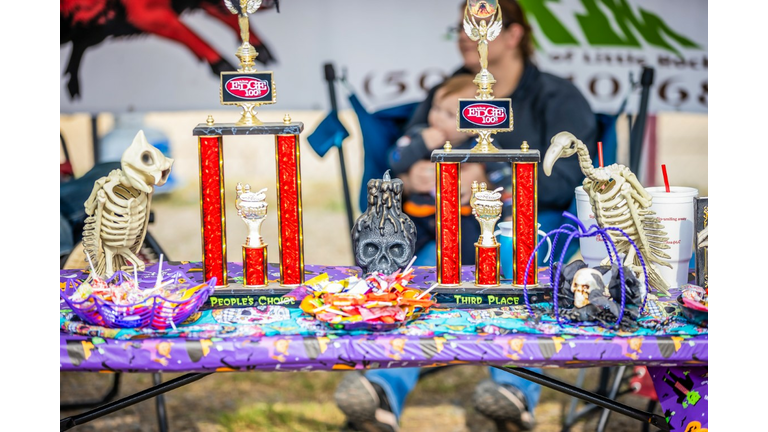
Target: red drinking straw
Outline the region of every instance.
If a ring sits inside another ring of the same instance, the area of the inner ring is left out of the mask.
[[[665,163],[661,165],[662,169],[663,176],[666,192],[669,193],[670,191],[670,189],[668,177]]]
[[[603,157],[602,142],[599,142],[597,143],[598,147],[599,167],[602,168],[604,167]]]

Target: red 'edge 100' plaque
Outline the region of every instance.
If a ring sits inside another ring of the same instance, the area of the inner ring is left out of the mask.
[[[254,73],[236,72],[221,72],[221,79],[220,99],[222,104],[238,104],[247,103],[270,104],[276,102],[275,97],[273,77],[272,72],[258,72]]]
[[[476,99],[459,99],[459,109],[457,117],[457,126],[459,131],[476,131],[481,130],[504,131],[511,129],[511,99],[505,99],[480,100]]]

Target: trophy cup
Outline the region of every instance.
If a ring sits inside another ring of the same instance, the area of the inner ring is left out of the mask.
[[[237,72],[221,72],[220,101],[222,105],[239,105],[242,109],[242,116],[238,122],[217,124],[210,114],[205,122],[197,125],[193,130],[193,135],[198,137],[200,169],[202,234],[203,246],[203,269],[205,278],[215,277],[221,282],[217,287],[227,287],[226,221],[224,185],[223,135],[251,136],[256,135],[275,135],[277,205],[278,211],[280,285],[291,287],[304,283],[303,231],[300,168],[299,135],[305,126],[300,122],[293,122],[287,113],[281,122],[263,122],[256,118],[255,108],[264,104],[272,104],[276,102],[275,86],[272,72],[257,72],[254,67],[257,52],[248,41],[249,15],[254,13],[261,5],[261,0],[224,0],[227,7],[233,14],[237,14],[242,42],[236,53],[241,62]]]
[[[255,193],[251,192],[250,186],[238,183],[236,187],[236,207],[238,214],[248,228],[248,236],[245,243],[242,247],[243,255],[243,278],[245,287],[262,287],[268,284],[267,270],[267,245],[263,240],[260,231],[267,214],[268,203],[266,201],[265,188]]]
[[[500,286],[500,265],[499,254],[500,246],[494,235],[496,223],[501,218],[502,206],[500,188],[493,191],[488,191],[485,182],[479,184],[475,181],[471,186],[472,194],[470,201],[472,213],[481,225],[481,235],[475,244],[476,262],[475,281],[477,286]]]
[[[456,150],[447,142],[443,149],[434,150],[431,155],[431,161],[436,164],[436,213],[437,273],[438,291],[447,293],[461,284],[460,173],[460,163],[506,162],[512,165],[513,202],[512,209],[513,234],[516,244],[514,248],[512,286],[538,286],[538,270],[535,262],[526,273],[526,265],[530,256],[534,253],[538,234],[537,213],[537,165],[540,161],[539,150],[531,150],[524,140],[520,149],[499,149],[493,146],[492,135],[498,132],[512,131],[513,127],[513,116],[510,98],[494,99],[492,87],[496,81],[488,69],[489,42],[494,40],[502,31],[502,13],[496,0],[468,0],[464,12],[463,29],[470,39],[477,42],[481,69],[473,81],[478,87],[475,99],[459,99],[459,109],[457,113],[457,130],[477,134],[477,143],[469,150]],[[481,265],[490,259],[493,249],[489,244],[496,241],[488,237],[479,241],[476,260],[476,285],[497,285],[499,256],[496,248],[496,265]]]

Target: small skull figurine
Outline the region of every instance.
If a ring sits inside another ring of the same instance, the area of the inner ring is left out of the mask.
[[[368,184],[368,208],[357,220],[353,228],[352,233],[356,262],[365,274],[377,272],[385,274],[390,274],[407,266],[415,253],[416,227],[410,218],[402,212],[402,198],[403,184],[400,179],[391,180],[388,170],[382,180],[376,179],[370,180]]]
[[[574,307],[581,308],[590,304],[590,295],[595,291],[597,295],[601,290],[604,297],[610,297],[603,281],[603,275],[597,270],[588,268],[584,268],[577,271],[574,276],[571,289],[574,295]]]

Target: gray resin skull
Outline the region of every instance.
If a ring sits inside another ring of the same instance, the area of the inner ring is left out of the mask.
[[[408,216],[402,212],[402,192],[403,184],[400,179],[391,180],[387,171],[383,180],[374,179],[368,182],[368,208],[357,220],[352,232],[356,264],[367,274],[375,272],[390,274],[407,266],[415,254],[416,230],[415,226]]]

